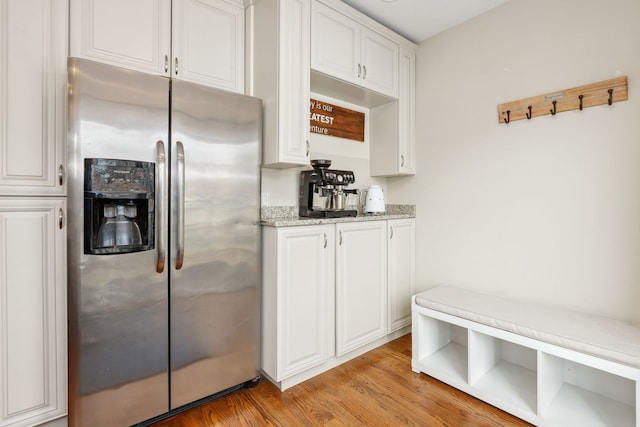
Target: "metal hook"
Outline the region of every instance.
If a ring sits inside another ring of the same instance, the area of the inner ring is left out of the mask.
[[[531,119],[532,117],[532,107],[530,104],[528,107],[528,113],[526,113],[526,115],[527,119]]]
[[[504,120],[504,121],[507,125],[510,121],[510,110],[507,110],[506,113],[507,117]]]
[[[582,111],[583,109],[583,101],[584,95],[579,95],[579,110]]]
[[[556,107],[557,102],[555,99],[552,103],[553,105],[553,109],[550,109],[550,111],[552,115],[556,115],[557,112]]]
[[[609,98],[608,99],[608,105],[612,105],[613,99],[613,89],[608,89]]]

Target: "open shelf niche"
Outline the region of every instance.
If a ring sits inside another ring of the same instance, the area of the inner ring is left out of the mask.
[[[421,316],[419,320],[421,330],[428,331],[426,335],[429,339],[421,340],[419,352],[421,366],[428,371],[433,373],[433,376],[447,383],[468,384],[468,370],[467,329],[459,326],[432,318]]]
[[[534,416],[537,411],[537,354],[535,350],[475,331],[470,331],[469,362],[470,377],[469,381],[471,385],[487,396],[486,401],[497,404],[513,406],[514,410],[527,412]]]
[[[635,426],[636,385],[635,381],[559,357],[540,352],[540,368],[541,372],[539,385],[540,413],[542,417],[557,425],[604,426]]]

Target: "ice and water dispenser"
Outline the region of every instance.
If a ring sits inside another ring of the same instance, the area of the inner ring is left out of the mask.
[[[113,254],[143,251],[154,248],[154,204],[155,172],[154,163],[128,160],[85,158],[85,174],[84,179],[85,201],[84,212],[85,254]]]

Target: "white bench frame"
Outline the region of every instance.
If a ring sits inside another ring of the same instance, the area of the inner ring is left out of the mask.
[[[415,295],[412,299],[412,369],[431,376],[531,423],[540,426],[581,426],[640,427],[640,369],[561,347],[431,309],[418,305]]]

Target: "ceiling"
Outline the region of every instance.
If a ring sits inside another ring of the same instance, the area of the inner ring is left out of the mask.
[[[466,21],[510,0],[341,0],[412,41],[418,43],[440,32]]]

